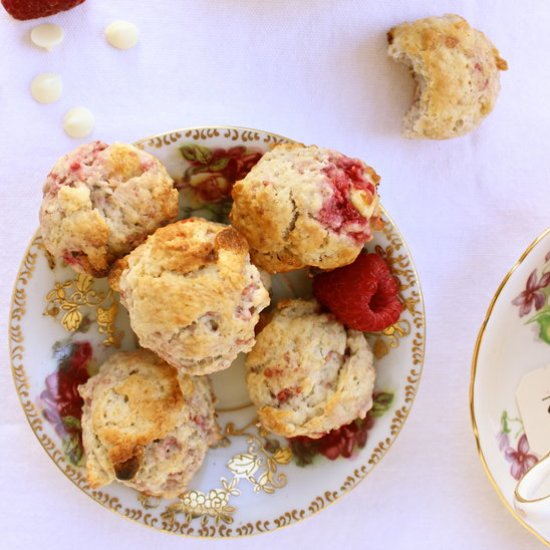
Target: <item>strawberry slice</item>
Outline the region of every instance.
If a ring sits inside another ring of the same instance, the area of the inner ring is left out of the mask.
[[[20,20],[26,20],[39,18],[53,15],[62,11],[68,10],[84,2],[86,0],[1,0],[2,4],[8,13],[14,18]]]
[[[313,292],[318,301],[332,312],[343,324],[352,329],[371,332],[381,331],[395,323],[398,319],[403,308],[398,296],[398,283],[392,275],[386,262],[377,254],[362,254],[352,264],[316,275],[313,282]]]

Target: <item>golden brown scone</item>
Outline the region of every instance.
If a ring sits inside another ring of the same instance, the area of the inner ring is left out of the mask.
[[[285,272],[309,266],[331,269],[353,262],[365,243],[372,239],[372,229],[381,228],[379,201],[377,187],[380,179],[374,170],[359,160],[349,158],[337,152],[312,146],[307,147],[301,144],[280,144],[264,155],[243,180],[236,182],[232,192],[234,201],[230,215],[232,223],[247,239],[251,248],[251,258],[255,264],[271,273]]]
[[[331,430],[349,423],[358,418],[364,418],[372,406],[372,398],[375,376],[373,365],[373,355],[363,333],[347,329],[330,314],[322,313],[319,304],[313,300],[289,300],[278,304],[278,308],[272,318],[257,336],[256,344],[246,359],[247,383],[251,399],[257,408],[260,423],[267,430],[285,437],[305,436],[317,439]]]
[[[130,254],[115,265],[109,279],[112,287],[120,291],[121,301],[129,311],[130,323],[142,346],[151,349],[173,366],[190,374],[205,374],[228,368],[240,352],[246,352],[254,345],[254,328],[258,321],[260,311],[269,305],[269,294],[263,285],[257,268],[250,263],[247,242],[234,228],[199,218],[193,218],[174,223],[158,230]]]
[[[84,401],[82,424],[88,482],[92,488],[98,488],[117,480],[146,494],[168,498],[174,498],[183,491],[204,460],[208,447],[216,443],[220,437],[219,428],[216,422],[212,389],[208,377],[196,377],[180,374],[150,351],[139,350],[132,352],[120,352],[113,355],[102,365],[98,373],[78,389]]]
[[[98,277],[106,276],[112,263],[132,250],[157,228],[175,220],[178,212],[178,193],[171,178],[159,160],[147,153],[132,146],[118,143],[111,145],[96,141],[81,146],[59,159],[48,176],[43,189],[43,200],[40,212],[41,231],[46,249],[56,258],[62,258],[76,271]]]
[[[410,67],[417,84],[413,104],[403,119],[403,135],[408,138],[446,139],[461,136],[478,127],[486,116],[493,110],[500,88],[500,71],[508,68],[505,60],[501,58],[499,52],[483,33],[471,27],[466,20],[457,15],[447,15],[440,17],[431,17],[396,26],[388,32],[389,54],[393,59]]]

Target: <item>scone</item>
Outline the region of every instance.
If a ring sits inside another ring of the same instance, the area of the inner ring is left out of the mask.
[[[440,17],[431,17],[396,26],[388,32],[389,54],[393,59],[410,67],[417,84],[413,104],[403,119],[403,135],[408,138],[446,139],[463,135],[478,127],[487,115],[493,110],[500,88],[499,71],[507,69],[507,64],[487,37],[481,32],[471,27],[466,20],[457,15],[447,15]]]
[[[95,489],[117,480],[148,495],[173,498],[182,492],[203,462],[209,447],[219,440],[219,428],[216,422],[212,389],[208,377],[196,377],[180,374],[150,351],[139,350],[132,352],[120,352],[110,357],[101,367],[98,373],[78,389],[84,401],[82,420],[82,433],[85,452],[88,484]]]
[[[81,146],[59,159],[46,179],[43,190],[43,199],[40,211],[40,227],[46,249],[56,258],[62,258],[76,271],[98,277],[106,276],[113,261],[127,254],[157,228],[175,220],[178,212],[178,193],[171,178],[159,160],[134,146],[117,143],[110,145],[96,141]]]
[[[372,230],[381,227],[379,202],[377,187],[380,179],[374,170],[359,160],[349,158],[337,152],[312,146],[307,147],[301,144],[280,144],[264,155],[243,180],[237,182],[232,191],[233,203],[230,215],[232,223],[246,238],[250,244],[252,262],[271,273],[291,271],[306,266],[315,266],[325,269],[331,269],[353,262],[365,243],[372,239]]]
[[[246,378],[250,396],[257,409],[260,422],[265,429],[279,435],[290,438],[298,436],[318,438],[331,430],[349,423],[358,418],[364,418],[372,406],[372,398],[375,376],[373,365],[373,355],[363,333],[347,329],[330,314],[322,313],[317,301],[289,300],[278,304],[278,308],[271,320],[257,336],[256,344],[246,359]]]
[[[259,312],[269,304],[269,295],[262,283],[258,269],[250,263],[247,241],[234,228],[197,218],[193,218],[174,223],[158,230],[128,256],[118,261],[109,278],[112,288],[120,291],[121,301],[128,310],[132,328],[138,337],[141,345],[152,350],[173,366],[191,374],[206,374],[228,368],[240,352],[247,352],[254,344],[254,328],[259,319]]]

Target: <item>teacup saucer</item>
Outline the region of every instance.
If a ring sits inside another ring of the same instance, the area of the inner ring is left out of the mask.
[[[481,461],[492,485],[507,508],[519,522],[540,540],[550,547],[550,541],[545,539],[530,522],[528,517],[523,517],[514,506],[514,491],[518,480],[541,458],[530,449],[515,400],[516,389],[522,377],[528,372],[550,364],[550,275],[545,276],[550,270],[550,227],[528,247],[500,284],[490,304],[477,338],[472,365],[470,393],[470,409],[473,428]]]

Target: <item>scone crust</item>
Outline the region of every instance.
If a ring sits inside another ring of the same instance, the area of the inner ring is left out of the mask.
[[[418,84],[413,104],[403,119],[403,136],[410,138],[446,139],[461,136],[478,127],[488,114],[493,110],[500,88],[500,70],[507,70],[507,64],[490,40],[481,32],[471,27],[464,18],[452,14],[439,17],[431,17],[400,25],[391,29],[388,34],[389,47],[388,52],[393,59],[410,67]]]
[[[373,229],[380,228],[380,210],[377,189],[380,178],[373,169],[357,159],[351,159],[331,150],[295,143],[278,145],[264,155],[243,180],[237,182],[232,189],[233,203],[230,215],[232,223],[246,238],[250,244],[252,262],[271,273],[285,272],[309,266],[331,269],[353,262],[364,244],[371,239]]]
[[[40,227],[46,249],[56,258],[62,258],[76,271],[98,277],[106,276],[113,261],[127,254],[157,228],[176,219],[178,211],[178,193],[172,179],[158,159],[134,146],[118,143],[110,145],[97,141],[79,147],[59,160],[48,175],[43,190],[43,199],[40,211]]]
[[[172,498],[181,492],[201,465],[209,445],[215,444],[219,438],[219,428],[216,422],[212,389],[208,377],[193,377],[179,373],[147,349],[131,352],[121,352],[112,356],[102,365],[98,374],[78,389],[84,400],[82,424],[88,482],[92,488],[98,488],[117,479],[123,483],[147,494]]]
[[[362,332],[345,329],[331,314],[322,313],[319,304],[313,300],[289,300],[280,303],[272,318],[257,336],[256,344],[246,359],[246,378],[250,396],[257,409],[260,422],[265,429],[285,437],[305,436],[317,439],[331,430],[349,423],[358,418],[364,418],[372,406],[372,397],[375,375],[372,352]]]
[[[260,311],[269,305],[269,295],[263,284],[257,268],[250,263],[247,241],[234,228],[199,218],[192,218],[174,223],[158,230],[129,255],[116,263],[109,278],[111,286],[121,292],[121,301],[129,311],[131,325],[141,345],[154,351],[173,366],[192,374],[206,374],[227,368],[239,353],[248,351],[254,345],[254,327],[258,321]]]

